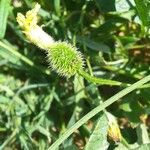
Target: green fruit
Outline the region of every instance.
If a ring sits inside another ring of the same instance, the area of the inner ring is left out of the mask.
[[[63,76],[70,77],[77,73],[81,68],[82,70],[83,64],[83,59],[81,53],[74,47],[66,42],[56,42],[52,44],[48,47],[47,53],[48,59],[48,60],[52,69],[56,71],[59,74]]]

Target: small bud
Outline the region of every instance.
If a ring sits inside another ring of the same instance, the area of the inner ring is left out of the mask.
[[[108,129],[108,137],[115,142],[117,142],[121,141],[121,133],[117,122],[115,117],[111,114],[107,112],[106,114],[108,119],[109,128]]]

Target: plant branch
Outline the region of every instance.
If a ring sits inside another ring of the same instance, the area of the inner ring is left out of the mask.
[[[130,86],[130,84],[124,83],[118,81],[105,79],[95,77],[90,75],[83,70],[78,71],[79,74],[87,80],[93,83],[103,85],[110,85],[114,86],[112,85],[119,86],[124,86],[125,87]]]
[[[123,97],[134,90],[138,88],[144,84],[150,81],[150,75],[149,75],[135,83],[129,87],[126,88],[121,91],[113,96],[103,103],[98,106],[92,110],[82,118],[78,121],[70,128],[56,141],[50,146],[48,150],[56,150],[57,146],[58,148],[61,143],[65,140],[75,131],[81,126],[94,116],[104,109],[109,106],[113,103],[119,99]]]

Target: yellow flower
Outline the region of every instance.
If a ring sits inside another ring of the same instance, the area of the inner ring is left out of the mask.
[[[106,114],[108,119],[109,128],[108,129],[108,137],[112,140],[116,142],[122,141],[121,140],[121,133],[117,122],[115,117],[111,114],[107,112]]]
[[[39,47],[43,49],[47,49],[49,46],[50,45],[55,42],[54,41],[53,38],[50,36],[45,32],[43,30],[40,26],[37,25],[38,21],[38,13],[40,9],[40,5],[38,4],[36,4],[34,8],[31,10],[27,12],[25,16],[23,14],[19,13],[17,15],[17,21],[22,29],[24,34],[25,34],[28,40],[33,43]]]

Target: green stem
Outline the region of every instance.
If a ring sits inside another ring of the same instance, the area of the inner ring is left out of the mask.
[[[5,44],[4,42],[0,41],[0,46],[7,50],[13,54],[21,60],[27,64],[31,66],[34,66],[34,63],[30,60],[21,54],[11,47]]]
[[[57,146],[58,148],[60,144],[65,140],[75,131],[81,126],[94,116],[104,109],[109,106],[116,101],[129,93],[138,88],[144,84],[150,81],[150,75],[149,75],[144,78],[140,80],[132,85],[124,89],[113,96],[103,103],[98,106],[92,110],[82,118],[78,121],[70,128],[56,141],[50,146],[48,150],[56,150]]]
[[[83,70],[80,70],[78,73],[87,80],[93,83],[94,83],[102,85],[110,85],[121,86],[125,86],[125,87],[130,85],[131,84],[124,83],[117,81],[105,79],[95,77],[90,75]]]
[[[126,148],[130,149],[130,146],[126,140],[122,137],[121,141],[120,141]]]
[[[49,76],[49,72],[47,70],[43,70],[41,67],[37,66],[29,59],[28,58],[21,54],[12,47],[11,47],[2,41],[0,41],[0,47],[2,47],[7,50],[12,54],[18,58],[22,61],[30,66],[35,68],[37,70],[45,74],[48,74]]]
[[[4,149],[15,137],[17,133],[18,129],[15,129],[5,142],[0,146],[0,150]]]

